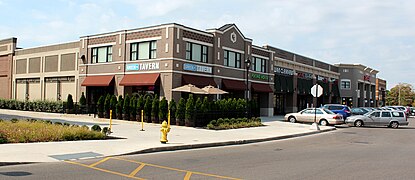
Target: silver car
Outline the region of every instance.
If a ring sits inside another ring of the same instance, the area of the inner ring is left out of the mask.
[[[342,115],[333,113],[333,112],[327,109],[321,108],[316,108],[318,109],[312,108],[308,108],[296,113],[290,113],[285,115],[285,120],[293,123],[298,122],[314,122],[314,118],[316,114],[316,122],[323,126],[340,124],[344,124],[344,121]]]
[[[386,126],[394,128],[398,128],[401,124],[401,126],[406,126],[410,123],[408,123],[406,114],[402,111],[395,111],[397,110],[392,111],[388,110],[377,110],[361,115],[353,116],[349,117],[345,120],[346,124],[358,127],[367,126]]]

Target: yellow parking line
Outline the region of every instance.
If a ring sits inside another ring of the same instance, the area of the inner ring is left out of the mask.
[[[192,174],[192,172],[187,172],[184,178],[184,180],[190,180],[190,178]]]
[[[97,162],[90,165],[88,166],[91,167],[95,167],[95,166],[104,162],[110,159],[110,157],[107,157]]]
[[[144,179],[136,177],[132,177],[128,175],[117,172],[107,170],[95,167],[92,167],[88,165],[83,164],[70,161],[63,161],[65,162],[76,165],[85,167],[100,171],[112,174],[121,176],[125,177],[130,178],[141,180],[145,180]]]
[[[144,169],[142,168],[146,165],[145,164],[141,164],[141,165],[129,174],[129,176],[135,177],[134,176],[142,169]]]
[[[186,174],[185,179],[189,174],[189,179],[191,175],[192,174],[196,174],[206,176],[214,177],[224,179],[240,180],[241,179],[229,177],[217,175],[204,173],[198,172],[196,172],[184,170],[174,168],[163,166],[153,164],[145,163],[137,161],[126,159],[121,158],[117,157],[113,157],[111,158],[116,159],[129,162],[140,164],[146,164],[144,165],[149,166],[159,168],[176,171],[181,172],[186,172]]]

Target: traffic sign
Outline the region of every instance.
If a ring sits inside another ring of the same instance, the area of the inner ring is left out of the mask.
[[[311,88],[311,94],[315,97],[320,97],[323,93],[323,89],[320,85],[316,84]]]

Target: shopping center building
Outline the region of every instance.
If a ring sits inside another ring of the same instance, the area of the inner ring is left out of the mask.
[[[221,27],[203,31],[173,23],[149,27],[84,36],[78,41],[25,49],[16,48],[17,39],[0,40],[0,80],[7,88],[0,90],[0,96],[23,100],[65,100],[68,94],[72,94],[75,101],[84,93],[89,104],[95,104],[99,96],[109,93],[117,95],[148,93],[154,94],[178,101],[180,97],[187,97],[187,93],[176,92],[171,90],[177,87],[188,84],[192,84],[201,88],[210,84],[230,93],[218,96],[209,95],[209,99],[231,97],[252,99],[257,101],[260,108],[260,115],[269,116],[297,111],[315,104],[340,103],[341,97],[338,85],[340,77],[339,66],[333,65],[274,47],[269,45],[261,46],[254,45],[252,39],[245,37],[235,24],[227,24]],[[316,82],[324,88],[324,93],[316,102],[311,95],[310,89]]]

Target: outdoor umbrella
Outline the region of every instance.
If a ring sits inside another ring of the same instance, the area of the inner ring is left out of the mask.
[[[201,89],[203,90],[208,94],[227,94],[228,92],[222,90],[214,87],[210,85],[208,86],[207,86]]]
[[[188,92],[190,93],[199,94],[207,94],[207,92],[191,84],[187,84],[187,85],[182,86],[172,89],[172,91]]]

